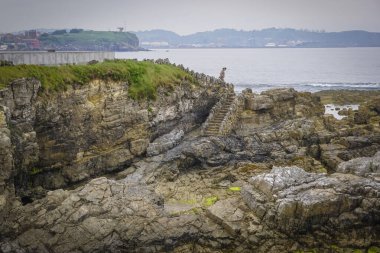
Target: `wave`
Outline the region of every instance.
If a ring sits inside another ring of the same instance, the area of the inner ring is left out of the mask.
[[[254,91],[259,92],[270,89],[277,88],[293,88],[299,91],[306,91],[315,92],[325,90],[340,90],[344,89],[353,90],[380,90],[380,83],[324,83],[308,83],[286,84],[251,84],[239,83],[235,85],[235,88],[238,92],[248,88],[252,89]]]

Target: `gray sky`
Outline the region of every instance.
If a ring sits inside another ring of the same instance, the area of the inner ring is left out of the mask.
[[[121,25],[127,29],[135,31],[139,30],[162,29],[171,30],[180,34],[187,34],[199,31],[213,30],[219,28],[231,28],[247,30],[260,29],[271,27],[283,28],[287,27],[294,28],[323,29],[327,31],[364,30],[380,32],[380,0],[0,0],[0,32],[7,32],[35,28],[70,28],[74,27],[97,30],[114,30]]]

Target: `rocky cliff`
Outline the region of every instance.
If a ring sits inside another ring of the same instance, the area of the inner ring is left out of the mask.
[[[23,78],[12,81],[7,88],[0,91],[0,104],[2,108],[2,132],[4,168],[3,182],[12,179],[16,188],[17,193],[26,200],[43,195],[46,189],[55,189],[74,184],[89,178],[126,168],[145,154],[150,142],[163,135],[175,130],[185,133],[200,125],[205,120],[211,107],[228,88],[216,83],[201,84],[188,81],[184,81],[172,88],[158,88],[157,95],[160,99],[154,100],[137,100],[130,98],[128,81],[91,80],[87,85],[70,85],[64,91],[56,92],[43,91],[40,80]]]
[[[323,114],[323,107],[318,97],[308,93],[299,93],[292,89],[281,89],[255,94],[248,90],[230,100],[219,113],[212,113],[223,107],[223,99],[231,96],[232,90],[230,85],[204,75],[183,70],[191,76],[172,86],[158,86],[156,100],[137,100],[130,97],[131,81],[93,79],[85,85],[73,84],[58,92],[46,91],[37,79],[20,79],[13,81],[0,92],[0,160],[2,165],[0,172],[0,251],[5,252],[294,252],[298,251],[333,252],[378,250],[380,235],[379,126],[380,113],[376,98],[363,104],[358,112],[350,111],[342,122]],[[203,134],[204,125],[217,115],[221,118],[213,124],[225,124],[223,130]]]

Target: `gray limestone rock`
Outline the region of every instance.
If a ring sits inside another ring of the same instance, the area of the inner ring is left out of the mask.
[[[147,155],[149,156],[153,156],[158,155],[162,153],[171,149],[180,143],[184,136],[184,131],[175,129],[169,133],[162,136],[158,138],[153,142],[148,145],[147,151]]]
[[[370,225],[373,222],[380,220],[380,203],[379,199],[380,193],[380,183],[376,181],[347,174],[334,174],[330,176],[323,174],[308,173],[297,167],[275,167],[271,172],[256,176],[250,179],[248,184],[243,187],[242,196],[248,205],[268,226],[275,227],[284,232],[289,233],[300,233],[316,230],[322,227],[329,227],[333,230],[340,231],[347,229],[351,229],[359,224],[363,227]],[[344,215],[348,213],[352,214],[348,218]],[[362,211],[356,214],[356,210]],[[367,208],[369,204],[372,208]]]
[[[339,164],[336,171],[342,173],[351,173],[360,176],[366,176],[371,173],[375,173],[379,174],[380,172],[380,151],[379,151],[372,157],[366,157],[356,158]]]
[[[266,95],[270,97],[275,101],[284,101],[289,100],[295,98],[297,92],[292,88],[282,88],[280,89],[274,89],[262,92],[261,94],[264,95]]]
[[[226,230],[233,234],[239,234],[241,226],[244,221],[244,212],[239,207],[239,202],[236,198],[231,198],[220,201],[216,202],[216,203],[207,209],[207,215],[217,223],[222,225]]]

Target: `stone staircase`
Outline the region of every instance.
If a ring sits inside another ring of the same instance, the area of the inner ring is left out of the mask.
[[[219,101],[217,105],[213,108],[213,113],[210,113],[210,115],[207,121],[203,130],[203,134],[207,136],[218,135],[222,134],[221,133],[221,128],[223,121],[227,115],[235,99],[235,93],[231,91],[226,98]]]

